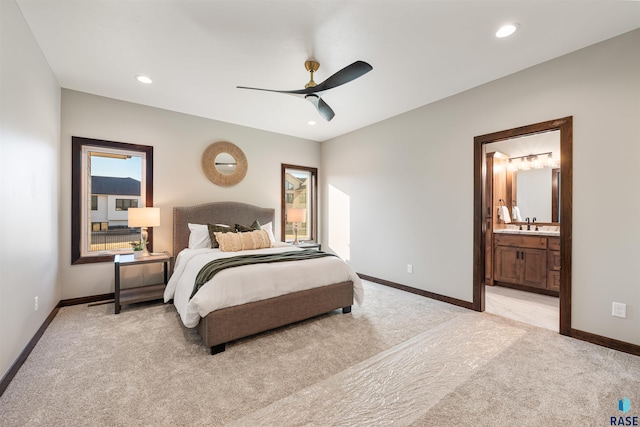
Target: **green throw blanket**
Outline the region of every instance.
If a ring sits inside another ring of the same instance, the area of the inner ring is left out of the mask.
[[[307,250],[265,254],[243,255],[213,260],[204,265],[198,274],[196,278],[194,286],[190,299],[192,298],[203,285],[213,278],[214,275],[225,269],[246,265],[268,263],[283,262],[321,258],[329,256],[335,256],[334,254],[317,251],[313,249],[307,249]]]

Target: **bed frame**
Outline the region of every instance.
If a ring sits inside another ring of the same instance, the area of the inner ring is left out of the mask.
[[[353,299],[353,283],[349,281],[284,295],[259,301],[217,310],[202,318],[198,326],[198,330],[206,346],[211,347],[211,355],[223,352],[228,342],[307,319],[342,308],[343,313],[350,313]],[[189,207],[174,207],[174,233],[173,252],[175,257],[183,249],[188,247],[189,234],[188,223],[206,224],[211,223],[251,225],[255,219],[261,224],[274,223],[274,209],[257,207],[253,205],[237,202],[215,202]]]

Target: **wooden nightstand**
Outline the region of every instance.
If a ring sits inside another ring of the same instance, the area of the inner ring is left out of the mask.
[[[316,249],[319,251],[321,251],[321,244],[316,242],[303,242],[294,246],[304,249]]]
[[[114,294],[115,310],[115,314],[119,313],[122,305],[155,300],[163,298],[164,291],[169,278],[173,270],[173,265],[174,261],[173,257],[167,253],[139,258],[134,258],[133,254],[118,254],[114,256],[115,278],[115,290]],[[149,285],[133,288],[121,289],[120,284],[120,267],[148,264],[152,263],[163,263],[163,273],[164,279],[163,283]]]

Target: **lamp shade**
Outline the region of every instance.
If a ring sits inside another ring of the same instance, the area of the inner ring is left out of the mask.
[[[148,207],[144,208],[128,208],[128,227],[155,227],[160,225],[160,209],[152,207]]]
[[[292,223],[298,223],[305,222],[306,220],[306,209],[302,208],[290,208],[288,209],[287,210],[287,222]]]

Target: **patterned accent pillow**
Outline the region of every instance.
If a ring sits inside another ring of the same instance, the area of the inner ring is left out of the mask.
[[[211,248],[218,248],[219,246],[218,242],[214,234],[217,232],[222,233],[226,233],[235,232],[235,229],[230,226],[222,224],[207,224],[209,234],[211,242]]]
[[[251,226],[248,227],[240,224],[235,224],[235,230],[238,232],[248,232],[257,230],[261,230],[261,226],[258,220],[254,220],[254,221]]]
[[[220,250],[224,252],[234,252],[246,250],[268,248],[273,246],[266,230],[256,230],[251,232],[233,233],[215,232],[215,237],[219,244]]]

